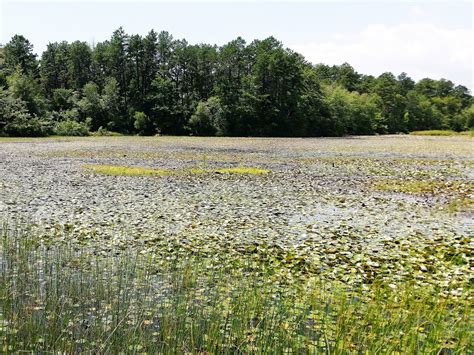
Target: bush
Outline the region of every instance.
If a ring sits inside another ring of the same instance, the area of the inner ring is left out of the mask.
[[[145,113],[137,111],[134,115],[134,126],[136,130],[137,130],[139,135],[148,135],[150,134],[152,129],[151,124],[151,122],[149,118]]]
[[[31,114],[28,110],[25,102],[12,96],[9,92],[4,90],[0,86],[0,134],[8,136],[46,136],[51,130],[51,121],[47,120],[40,120],[35,114]]]
[[[55,132],[57,135],[64,136],[88,136],[89,134],[89,128],[87,124],[88,123],[83,123],[71,120],[60,121],[56,126]]]
[[[51,129],[51,124],[49,121],[41,120],[34,116],[33,117],[28,114],[22,113],[18,113],[14,120],[6,124],[3,130],[5,135],[9,136],[24,137],[39,137],[46,136],[50,133]]]

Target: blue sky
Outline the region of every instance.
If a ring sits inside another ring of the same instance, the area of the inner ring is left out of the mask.
[[[128,34],[145,34],[152,28],[158,31],[167,30],[176,38],[185,38],[191,43],[209,43],[221,45],[239,36],[249,41],[257,38],[261,39],[272,35],[283,42],[285,46],[298,51],[313,63],[339,64],[349,61],[359,72],[376,75],[389,70],[397,74],[404,70],[416,80],[427,76],[438,79],[444,77],[473,89],[473,6],[471,2],[447,1],[443,2],[389,1],[366,2],[344,1],[235,1],[126,1],[47,1],[35,0],[23,1],[1,0],[0,23],[0,42],[5,43],[16,33],[22,34],[34,44],[36,53],[40,54],[48,42],[82,40],[90,43],[102,41],[110,37],[112,31],[122,25]]]

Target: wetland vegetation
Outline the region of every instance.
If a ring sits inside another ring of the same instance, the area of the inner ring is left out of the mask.
[[[13,138],[0,141],[0,214],[2,218],[0,252],[0,348],[3,352],[256,353],[469,353],[474,351],[472,340],[473,230],[473,178],[472,137],[457,136],[395,136],[305,139],[158,137]]]

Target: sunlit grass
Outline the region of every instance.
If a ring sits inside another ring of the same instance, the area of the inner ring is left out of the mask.
[[[96,173],[107,175],[130,176],[164,176],[173,174],[173,171],[166,169],[157,169],[138,167],[133,167],[114,165],[94,165],[91,164],[87,165],[83,165],[83,168],[89,171]]]
[[[473,135],[472,131],[460,132],[458,132],[450,130],[425,130],[421,131],[416,131],[410,132],[410,135],[429,136],[456,136],[460,135],[465,136],[471,136]]]
[[[250,167],[218,168],[196,167],[172,170],[168,169],[158,169],[138,167],[134,167],[115,165],[107,165],[90,164],[86,165],[82,165],[83,169],[96,173],[107,175],[128,176],[162,176],[186,174],[210,174],[214,173],[223,174],[261,175],[269,173],[271,170]]]

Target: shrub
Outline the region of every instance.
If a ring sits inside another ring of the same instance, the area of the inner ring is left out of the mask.
[[[85,136],[89,135],[89,128],[87,124],[88,123],[83,123],[71,120],[60,121],[56,126],[55,132],[57,135],[64,136]]]
[[[137,111],[134,115],[134,126],[136,130],[137,130],[139,135],[146,135],[150,134],[152,129],[151,124],[151,122],[149,118],[145,113]]]
[[[26,113],[19,112],[14,119],[5,125],[4,129],[4,133],[8,136],[35,137],[47,136],[51,130],[51,126],[50,122],[45,120],[41,120],[34,116],[33,117]]]
[[[20,99],[14,97],[7,91],[0,88],[0,134],[8,136],[46,136],[51,130],[51,123],[47,120],[41,120],[34,114],[32,114],[28,111],[26,103]]]

